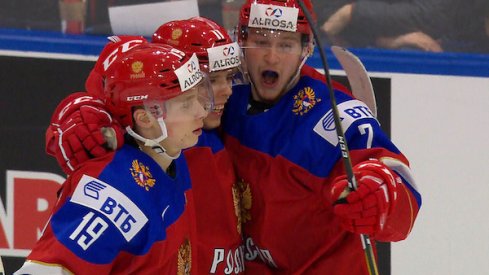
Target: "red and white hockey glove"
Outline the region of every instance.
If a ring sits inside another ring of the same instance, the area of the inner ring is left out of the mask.
[[[340,219],[341,225],[344,229],[354,233],[363,234],[367,234],[373,236],[382,229],[389,215],[397,202],[398,192],[399,186],[402,182],[399,176],[381,162],[377,160],[370,160],[358,164],[353,168],[358,188],[354,191],[350,191],[348,185],[346,176],[342,176],[335,179],[331,191],[331,195],[332,201],[335,201],[334,208],[334,212]]]
[[[112,150],[115,150],[123,145],[123,139],[124,131],[118,122],[113,120],[102,101],[84,92],[77,92],[64,99],[57,107],[51,119],[51,122],[46,132],[46,152],[56,157],[58,163],[66,174],[71,174],[80,164],[92,158],[102,156]]]

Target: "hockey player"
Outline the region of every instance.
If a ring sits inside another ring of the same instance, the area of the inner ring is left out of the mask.
[[[232,79],[240,64],[240,50],[238,44],[234,43],[223,27],[208,19],[199,17],[186,20],[173,21],[160,26],[153,36],[153,42],[172,45],[190,55],[196,53],[203,70],[208,74],[214,94],[215,105],[204,120],[204,130],[197,145],[184,151],[189,167],[192,183],[192,199],[188,206],[196,211],[193,221],[196,225],[195,236],[191,240],[192,254],[192,271],[196,274],[238,274],[244,272],[243,246],[241,234],[240,205],[239,188],[230,158],[218,136],[216,129],[220,124],[224,106],[232,91]],[[119,138],[109,139],[111,146],[107,146],[101,132],[113,131],[113,136],[118,137],[121,131],[116,120],[113,120],[103,105],[97,104],[96,96],[100,91],[105,73],[103,67],[117,57],[111,54],[145,41],[140,37],[111,37],[112,42],[102,52],[86,83],[88,94],[73,94],[63,101],[57,109],[70,108],[71,112],[60,119],[54,115],[47,136],[47,150],[57,158],[59,164],[66,172],[71,173],[70,166],[75,167],[90,158],[106,154],[110,149],[121,145],[123,141]],[[91,98],[84,101],[78,100],[80,96]],[[65,131],[65,135],[58,134]]]
[[[240,64],[240,50],[238,44],[234,43],[223,27],[208,19],[200,17],[195,17],[187,20],[172,21],[159,27],[153,35],[152,42],[173,45],[188,54],[196,53],[204,71],[208,74],[214,95],[214,108],[204,120],[204,130],[197,145],[184,151],[189,167],[192,183],[195,209],[196,237],[191,249],[197,250],[198,256],[193,258],[192,270],[197,274],[239,274],[244,272],[243,245],[241,225],[239,187],[231,160],[221,141],[216,129],[221,123],[221,119],[225,105],[232,92],[232,80],[237,71]]]
[[[338,140],[335,129],[328,91],[325,83],[306,73],[303,65],[313,48],[313,40],[310,26],[296,0],[247,0],[240,10],[238,40],[244,52],[244,62],[251,84],[235,86],[224,117],[225,145],[236,163],[237,173],[246,186],[243,200],[251,201],[247,209],[242,210],[247,218],[244,223],[246,271],[252,274],[369,274],[359,234],[368,234],[375,241],[399,241],[405,239],[412,229],[421,201],[406,158],[388,138],[366,105],[347,94],[336,89],[335,94],[358,185],[357,191],[348,190]],[[312,12],[310,0],[304,0],[308,10]]]
[[[180,151],[196,144],[203,127],[203,120],[212,106],[212,93],[200,70],[196,55],[190,56],[170,46],[144,43],[116,54],[121,55],[107,68],[104,89],[104,104],[115,118],[125,127],[130,138],[118,151],[81,163],[61,187],[59,200],[41,238],[36,244],[24,265],[16,274],[189,274],[191,260],[189,240],[191,224],[182,224],[179,236],[168,231],[181,221],[186,202],[184,192],[190,188],[190,177],[185,159]]]

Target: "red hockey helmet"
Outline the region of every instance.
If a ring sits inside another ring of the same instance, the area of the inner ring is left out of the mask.
[[[104,84],[104,80],[106,73],[106,71],[111,64],[124,53],[128,51],[138,45],[149,42],[143,37],[141,36],[112,36],[108,38],[109,42],[105,46],[100,53],[98,58],[85,83],[85,88],[88,93],[95,96],[99,97],[103,97]]]
[[[199,64],[196,55],[189,55],[168,45],[160,44],[147,43],[138,45],[129,51],[123,53],[121,57],[114,61],[106,71],[106,79],[104,89],[104,96],[107,105],[112,114],[117,116],[123,126],[133,126],[132,115],[133,107],[142,106],[147,102],[152,101],[165,101],[177,96],[186,91],[196,87],[203,90],[209,101],[205,107],[210,109],[212,93],[209,87],[201,84],[204,78],[203,74],[200,70]]]
[[[308,35],[312,35],[311,27],[305,16],[303,11],[300,7],[296,0],[246,0],[246,3],[243,4],[241,8],[239,17],[238,34],[242,34],[243,29],[250,27],[259,27],[277,30],[291,31],[298,32]],[[304,0],[305,5],[315,21],[316,20],[316,16],[313,10],[311,0]],[[259,14],[252,14],[252,5],[265,5],[255,11]],[[297,14],[296,22],[294,18],[291,17]],[[293,11],[298,8],[297,13]]]
[[[189,54],[196,53],[199,60],[200,64],[205,66],[208,71],[215,71],[238,67],[240,63],[239,53],[240,54],[239,46],[233,42],[227,31],[223,27],[211,20],[203,17],[194,17],[186,20],[177,20],[166,23],[160,26],[152,36],[152,43],[158,43],[169,44]]]

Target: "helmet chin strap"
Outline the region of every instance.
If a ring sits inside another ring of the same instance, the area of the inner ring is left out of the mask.
[[[312,55],[313,49],[314,48],[313,44],[309,44],[308,46],[307,44],[307,51],[302,59],[301,63],[300,63],[296,72],[290,79],[287,85],[286,86],[285,91],[287,91],[293,88],[293,84],[298,77],[299,79],[301,70],[308,58],[309,57]]]
[[[297,70],[295,74],[291,77],[289,81],[285,87],[284,91],[288,91],[296,84],[293,82],[299,78],[301,70],[304,65],[306,61],[309,56],[307,53],[303,58],[300,64],[299,65]]]
[[[166,149],[159,143],[168,137],[167,130],[166,126],[163,120],[163,118],[158,118],[157,120],[160,127],[162,131],[162,135],[159,137],[155,139],[151,139],[145,138],[138,134],[129,126],[125,127],[128,134],[137,140],[143,142],[145,147],[146,146],[152,148],[156,153],[162,155],[162,156],[171,160],[177,159],[180,155],[181,153],[181,149],[176,156],[171,156],[166,153]]]

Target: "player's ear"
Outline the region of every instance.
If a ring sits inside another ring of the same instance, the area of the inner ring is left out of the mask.
[[[133,116],[134,124],[142,128],[150,128],[152,125],[154,120],[153,116],[149,113],[143,108],[138,108],[133,112]]]
[[[314,43],[310,42],[303,46],[302,48],[302,52],[301,54],[303,58],[308,57],[309,57],[313,54],[314,50]]]

